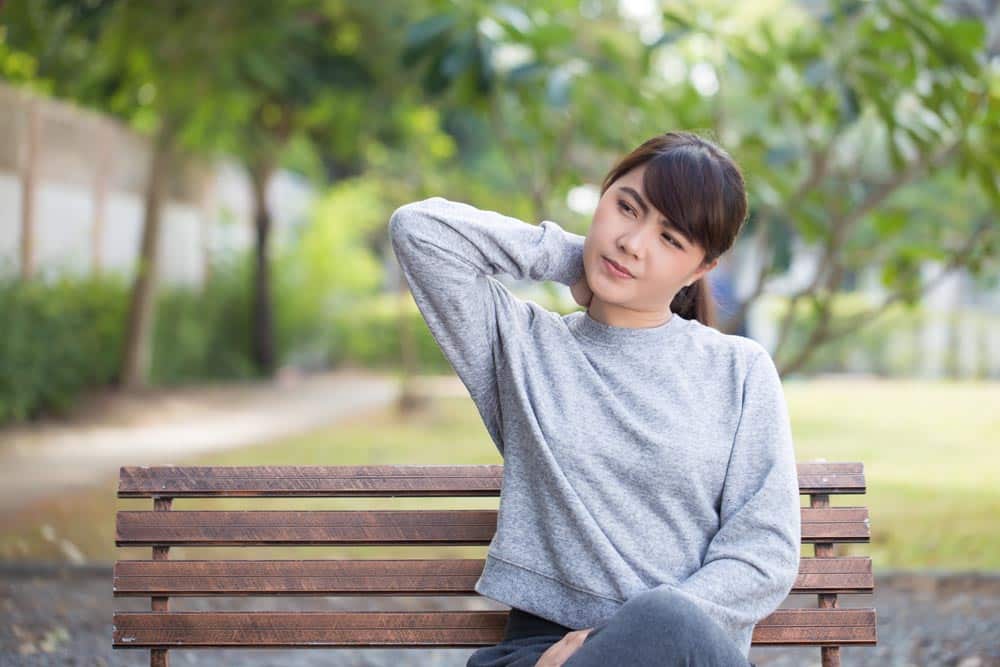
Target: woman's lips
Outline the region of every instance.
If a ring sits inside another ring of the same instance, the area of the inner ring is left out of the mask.
[[[602,257],[603,261],[605,267],[608,271],[612,275],[619,278],[633,278],[633,276],[625,272],[620,269],[612,262],[606,257]]]

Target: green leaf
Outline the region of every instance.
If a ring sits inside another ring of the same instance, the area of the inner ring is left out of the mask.
[[[533,61],[518,66],[511,69],[507,74],[507,79],[512,83],[519,84],[523,84],[535,82],[542,80],[545,76],[547,69],[545,65],[538,61]]]
[[[568,72],[560,68],[556,68],[551,71],[548,78],[546,90],[546,99],[551,106],[558,108],[563,108],[568,104],[570,85],[573,76]]]
[[[418,47],[441,38],[455,25],[457,18],[454,13],[449,12],[431,16],[410,26],[405,35],[404,44],[408,47]]]
[[[883,237],[888,237],[896,234],[902,231],[906,226],[909,220],[908,212],[897,209],[893,210],[882,211],[872,215],[871,219],[876,232]]]
[[[671,24],[680,27],[680,28],[691,29],[695,27],[695,23],[687,17],[682,15],[675,11],[667,9],[665,9],[660,13],[663,19],[666,24]]]
[[[648,50],[652,51],[660,47],[671,44],[690,34],[691,31],[687,29],[682,29],[665,32],[656,40],[648,46]]]
[[[446,35],[456,23],[456,17],[451,14],[442,14],[430,17],[412,26],[407,32],[404,42],[404,47],[400,55],[400,62],[406,67],[411,67],[423,60],[428,58],[436,60],[441,58],[441,52],[447,48]]]
[[[442,75],[449,81],[457,78],[472,65],[476,56],[476,51],[475,46],[468,38],[463,38],[460,42],[446,49],[440,65]]]

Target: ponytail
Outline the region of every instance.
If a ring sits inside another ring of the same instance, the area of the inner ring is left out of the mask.
[[[702,277],[690,285],[683,288],[677,293],[670,306],[671,311],[686,319],[694,319],[710,327],[716,327],[716,305],[706,277]]]

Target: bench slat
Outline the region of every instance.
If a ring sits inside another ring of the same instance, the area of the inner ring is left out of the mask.
[[[485,496],[497,496],[501,488],[503,466],[491,464],[477,465],[406,465],[211,467],[167,466],[121,466],[118,497],[191,497],[264,496],[268,497]],[[809,462],[797,464],[800,492],[804,494],[863,494],[866,490],[863,464],[858,462]]]
[[[508,611],[372,612],[343,612],[119,612],[114,615],[113,647],[117,648],[328,647],[468,647],[492,645],[502,641]],[[876,641],[875,609],[805,609],[801,610],[777,610],[756,626],[752,640],[755,645],[803,645],[827,642],[843,645],[874,645]]]
[[[440,545],[482,545],[491,542],[496,529],[497,510],[406,510],[318,511],[121,511],[117,513],[116,546],[188,545],[198,546],[287,545]],[[864,507],[830,507],[826,508],[801,508],[802,542],[867,542],[869,538],[868,510]]]
[[[183,467],[179,466],[121,467],[118,497],[147,497],[158,495],[177,497],[256,496],[285,497],[348,496],[498,496],[502,478],[503,465],[347,465],[339,466]]]
[[[395,559],[339,560],[324,560],[160,561],[118,561],[114,568],[114,596],[134,596],[333,595],[475,595],[474,586],[485,565],[484,559]],[[870,593],[874,586],[870,557],[838,557],[834,558],[801,558],[800,573],[791,593]]]

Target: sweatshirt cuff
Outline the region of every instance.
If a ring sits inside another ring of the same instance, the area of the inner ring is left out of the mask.
[[[547,278],[571,287],[585,276],[583,261],[583,248],[586,236],[567,231],[555,222],[546,220],[540,223],[544,226],[551,226],[556,233],[559,242],[555,251],[552,255]]]

